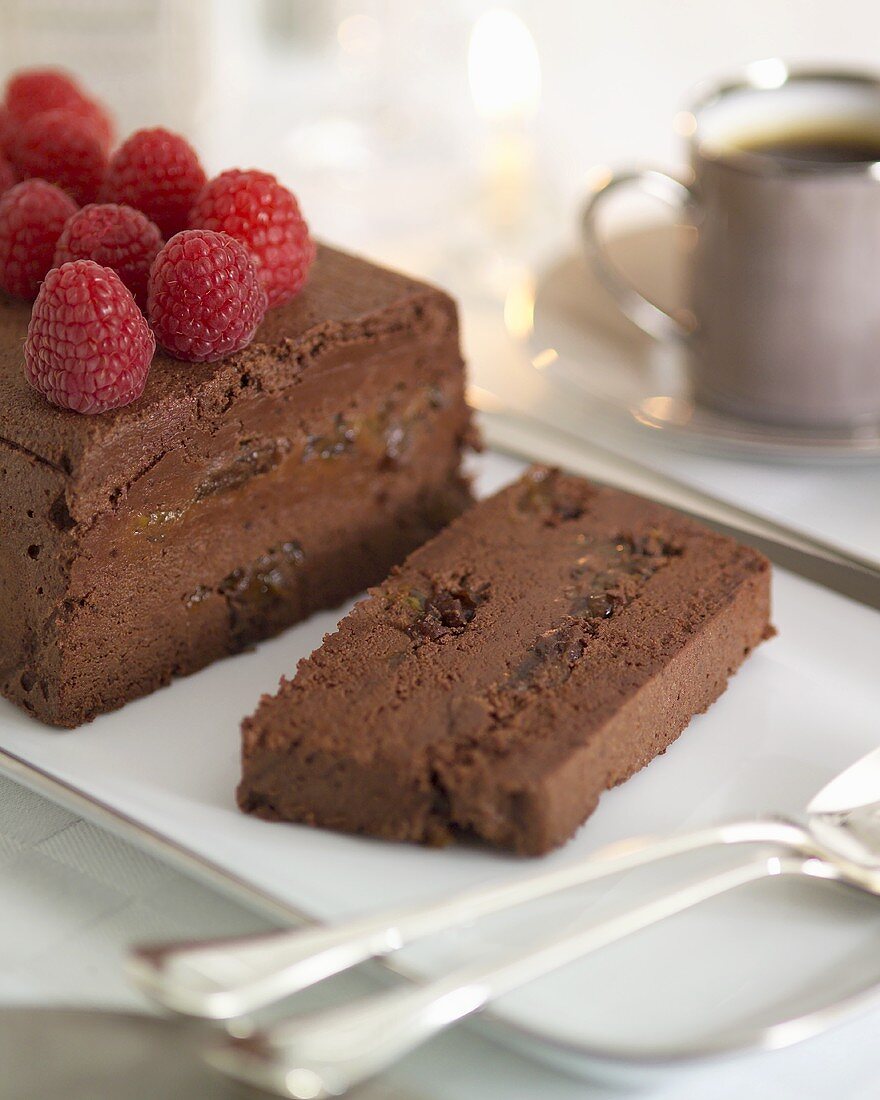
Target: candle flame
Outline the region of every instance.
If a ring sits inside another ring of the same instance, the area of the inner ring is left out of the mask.
[[[485,119],[496,122],[531,118],[536,113],[540,98],[541,82],[540,60],[533,36],[521,18],[509,9],[493,8],[481,15],[474,25],[469,44],[468,63],[470,88],[477,111]]]

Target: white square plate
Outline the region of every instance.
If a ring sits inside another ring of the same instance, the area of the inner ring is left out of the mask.
[[[431,850],[258,821],[237,812],[233,795],[239,772],[239,720],[334,627],[339,612],[322,614],[245,654],[226,660],[73,732],[52,731],[0,700],[0,770],[88,813],[278,916],[332,921],[377,908],[446,894],[494,877],[528,874],[534,863],[473,847]],[[880,977],[880,906],[839,888],[769,881],[693,911],[499,1001],[485,1017],[497,1036],[550,1061],[583,1071],[609,1065],[666,1063],[688,1057],[703,1044],[734,1044],[752,1028],[847,996]],[[670,750],[622,787],[604,795],[599,808],[568,846],[545,859],[562,864],[629,835],[664,832],[766,811],[797,812],[830,777],[879,743],[880,683],[876,661],[880,614],[777,570],[774,618],[780,635],[754,653],[710,711],[695,720]],[[597,917],[695,871],[681,863],[641,872],[417,945],[394,957],[394,966],[408,975],[429,975],[473,955],[548,935],[577,919]],[[516,476],[522,464],[489,454],[478,461],[480,491],[489,492]]]

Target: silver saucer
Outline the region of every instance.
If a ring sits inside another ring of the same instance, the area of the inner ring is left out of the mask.
[[[557,259],[543,274],[537,283],[530,349],[534,365],[547,378],[586,397],[603,420],[646,433],[672,445],[715,455],[782,461],[875,461],[880,459],[880,423],[872,422],[853,427],[801,428],[745,420],[698,405],[692,398],[681,348],[656,344],[626,319],[577,253]],[[616,263],[651,299],[668,308],[681,304],[682,264],[691,240],[687,228],[646,227],[618,232],[609,242],[609,252]]]

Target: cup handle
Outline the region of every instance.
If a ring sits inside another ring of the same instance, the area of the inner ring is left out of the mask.
[[[614,194],[630,187],[659,199],[680,212],[694,199],[693,191],[684,181],[655,168],[614,173],[588,200],[582,215],[582,233],[586,257],[597,277],[614,299],[621,312],[652,338],[663,341],[680,341],[690,339],[693,326],[652,302],[631,283],[610,260],[598,224],[600,212]]]

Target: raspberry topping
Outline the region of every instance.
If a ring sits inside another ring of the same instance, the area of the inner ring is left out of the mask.
[[[108,164],[100,137],[93,122],[65,109],[56,109],[35,116],[22,122],[15,134],[8,152],[13,166],[22,179],[41,178],[64,189],[80,204],[95,201]]]
[[[87,98],[86,93],[72,76],[60,69],[46,68],[34,68],[19,71],[11,76],[6,87],[6,106],[12,116],[22,120],[46,111],[70,106]]]
[[[141,309],[146,310],[148,278],[151,266],[162,245],[162,238],[157,226],[139,211],[127,206],[110,204],[91,204],[76,212],[66,223],[57,244],[54,255],[54,267],[76,259],[90,259],[103,266],[113,269],[132,293]]]
[[[3,104],[0,104],[0,153],[5,152],[13,132],[13,122],[8,110]]]
[[[74,78],[63,71],[49,68],[24,70],[12,76],[6,86],[6,109],[13,124],[17,125],[39,114],[62,108],[90,121],[95,125],[103,149],[107,152],[113,143],[114,127],[111,118],[103,106],[86,93]]]
[[[54,405],[82,413],[95,414],[127,405],[142,394],[155,348],[155,340],[133,297],[115,272],[90,260],[74,260],[48,272],[34,304],[25,345],[25,372],[28,382]]]
[[[36,296],[40,283],[52,265],[56,244],[67,219],[77,211],[76,205],[66,193],[43,180],[33,179],[17,184],[0,197],[0,288],[13,295],[31,300]]]
[[[250,342],[267,309],[267,299],[251,255],[240,242],[224,234],[206,230],[186,230],[171,238],[157,256],[150,275],[148,316],[161,345],[177,358],[193,362],[212,361],[240,350]]]
[[[69,111],[92,123],[100,141],[104,155],[108,157],[116,139],[116,128],[112,117],[102,104],[90,98],[75,106],[66,108]]]
[[[195,227],[221,231],[243,242],[254,256],[271,308],[291,298],[302,288],[315,255],[315,248],[295,197],[270,174],[256,170],[246,171],[235,169],[221,173],[204,187],[190,214],[190,224]]]
[[[155,222],[166,239],[188,225],[188,214],[205,181],[206,177],[195,151],[183,137],[162,128],[138,130],[113,154],[101,193],[102,201],[126,204],[142,211]]]
[[[0,194],[4,193],[12,187],[16,183],[17,177],[10,164],[0,151]]]

